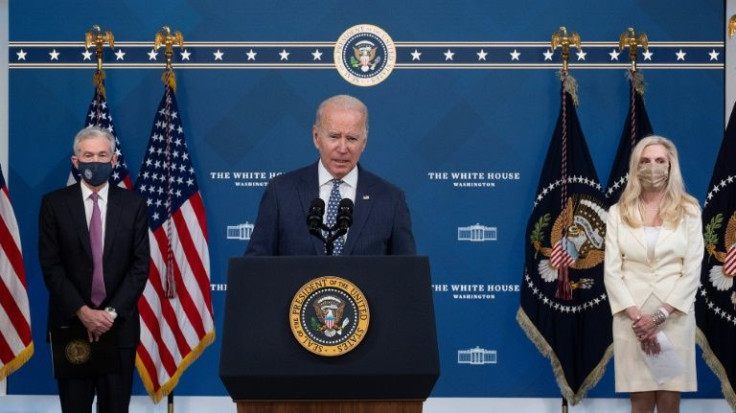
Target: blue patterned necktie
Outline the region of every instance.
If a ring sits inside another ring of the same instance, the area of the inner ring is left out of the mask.
[[[344,181],[337,179],[332,180],[333,185],[328,202],[326,213],[326,218],[325,220],[326,226],[330,227],[335,226],[338,207],[341,197],[339,187]],[[342,235],[333,242],[333,256],[341,255],[344,244],[344,238]]]

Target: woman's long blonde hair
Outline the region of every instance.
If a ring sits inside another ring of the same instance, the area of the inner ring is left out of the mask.
[[[666,226],[673,227],[677,225],[685,213],[692,213],[699,210],[698,201],[686,192],[679,164],[677,149],[671,141],[661,136],[652,135],[640,140],[633,149],[629,163],[628,182],[618,202],[620,214],[624,222],[632,228],[642,227],[641,200],[642,186],[637,173],[641,157],[645,148],[652,145],[661,145],[667,150],[669,163],[669,176],[664,191],[664,195],[660,203],[659,214]]]

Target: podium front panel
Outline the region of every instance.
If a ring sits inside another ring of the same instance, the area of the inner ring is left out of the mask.
[[[426,399],[439,375],[439,365],[429,263],[426,257],[379,256],[375,257],[248,257],[230,259],[222,349],[220,363],[220,376],[234,400],[312,399]],[[348,353],[334,357],[319,356],[308,351],[297,342],[289,326],[290,304],[295,295],[306,282],[324,276],[341,277],[356,285],[364,294],[370,308],[370,323],[363,341]]]

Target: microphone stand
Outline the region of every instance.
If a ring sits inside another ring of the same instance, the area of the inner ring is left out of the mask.
[[[334,241],[340,237],[346,234],[348,228],[344,226],[339,226],[336,224],[330,228],[321,223],[320,227],[316,227],[310,228],[309,233],[321,240],[325,244],[326,254],[328,256],[332,256],[334,249]],[[327,233],[326,239],[322,232],[323,231]]]
[[[352,224],[353,202],[347,198],[340,201],[339,210],[337,215],[335,224],[330,227],[326,226],[322,218],[324,211],[324,202],[321,202],[317,199],[313,200],[307,218],[307,223],[309,227],[309,233],[317,238],[324,243],[326,255],[331,257],[333,254],[335,240],[347,233],[348,229]]]

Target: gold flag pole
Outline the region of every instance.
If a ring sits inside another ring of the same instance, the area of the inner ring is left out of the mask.
[[[96,49],[97,68],[92,81],[102,97],[105,98],[105,91],[104,84],[105,74],[103,70],[103,60],[104,44],[107,43],[111,49],[114,49],[114,37],[111,31],[105,31],[104,34],[99,25],[94,24],[92,28],[85,33],[85,49],[89,49],[93,44]]]
[[[641,47],[646,51],[648,51],[648,38],[646,34],[642,32],[636,35],[634,28],[629,27],[626,31],[621,34],[619,40],[619,50],[623,51],[624,48],[629,47],[629,56],[631,63],[631,71],[636,73],[637,69],[636,62],[638,54],[638,48]]]
[[[575,32],[571,32],[568,36],[567,27],[561,26],[559,30],[553,33],[551,41],[551,50],[554,51],[557,47],[561,47],[562,51],[561,56],[563,66],[562,68],[563,74],[567,74],[570,51],[570,46],[575,46],[580,52],[581,48],[580,36]]]
[[[166,63],[165,69],[161,79],[166,88],[165,93],[167,103],[171,100],[171,95],[176,91],[176,79],[172,64],[172,60],[174,52],[174,46],[179,46],[183,51],[184,47],[183,36],[178,30],[173,33],[168,26],[164,26],[155,34],[154,43],[154,50],[157,51],[160,47],[164,46],[164,55]],[[165,294],[166,298],[174,298],[176,295],[176,287],[173,274],[173,252],[170,243],[168,244],[166,255],[167,264],[166,273]],[[166,160],[165,164],[166,182],[171,183],[171,150],[170,146],[172,140],[170,128],[166,128],[165,136],[166,144]],[[166,204],[167,208],[167,232],[168,234],[167,239],[171,240],[171,209],[172,201],[169,194]],[[174,413],[174,391],[172,390],[167,397],[167,413]],[[170,111],[167,104],[166,109],[166,122],[170,125]],[[170,194],[173,192],[169,186],[166,192]]]
[[[729,20],[727,30],[728,28],[728,34],[729,38],[733,38],[734,34],[736,34],[736,15],[732,15]]]
[[[574,105],[578,105],[576,92],[577,86],[573,77],[568,75],[568,64],[570,53],[570,46],[575,46],[580,52],[581,48],[580,36],[575,32],[568,33],[567,29],[562,25],[560,29],[552,34],[551,43],[551,50],[553,51],[559,46],[562,50],[561,54],[562,66],[560,74],[563,90],[561,104],[561,110],[563,118],[562,125],[562,145],[561,168],[561,174],[563,182],[565,182],[567,175],[567,122],[565,118],[566,110],[566,100],[565,93],[569,93],[573,100]],[[567,201],[567,186],[563,184],[561,188],[561,210],[564,210],[564,205]],[[568,402],[564,395],[562,397],[561,409],[562,413],[568,413]],[[561,277],[567,277],[567,270],[563,269],[558,275],[558,279]]]
[[[162,76],[162,81],[174,91],[176,90],[176,81],[172,66],[173,50],[174,46],[177,45],[183,50],[184,49],[183,36],[179,31],[174,31],[173,35],[168,26],[163,26],[161,30],[156,33],[154,41],[154,50],[158,50],[161,46],[165,47],[164,55],[166,60],[166,66],[164,74]]]

